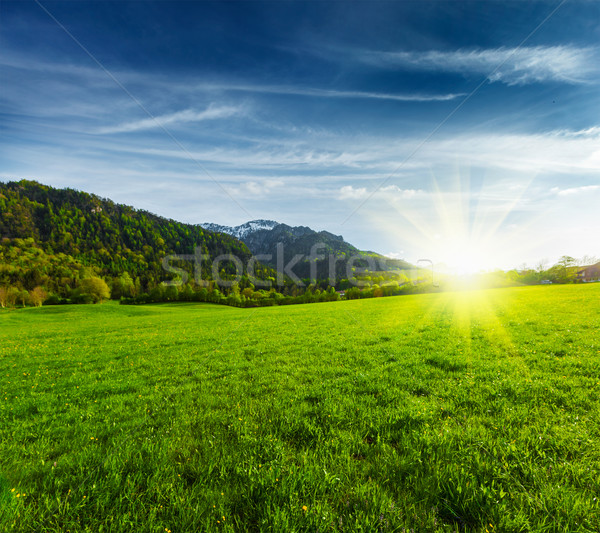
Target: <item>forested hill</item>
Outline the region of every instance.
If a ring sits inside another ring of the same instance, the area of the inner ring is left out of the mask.
[[[300,278],[311,278],[311,266],[318,279],[326,279],[330,277],[330,256],[336,257],[335,272],[336,279],[343,279],[347,277],[353,265],[360,268],[368,267],[373,271],[410,270],[414,266],[404,261],[388,258],[370,251],[362,251],[345,241],[343,237],[324,231],[316,231],[306,226],[291,226],[270,220],[255,220],[235,227],[231,227],[208,223],[202,224],[206,229],[234,236],[244,242],[254,255],[263,256],[266,264],[277,268],[279,244],[283,244],[283,264],[291,263],[297,255],[304,257],[295,264],[294,271]],[[311,259],[312,252],[321,258]],[[352,265],[347,264],[352,260]]]
[[[64,254],[96,269],[104,276],[118,276],[126,272],[134,278],[140,278],[143,287],[150,287],[167,278],[162,267],[162,259],[169,254],[192,254],[197,246],[201,247],[202,253],[213,257],[229,253],[239,257],[245,265],[251,255],[246,245],[229,235],[213,233],[197,225],[188,225],[108,200],[95,195],[70,189],[57,189],[32,181],[22,180],[17,182],[0,183],[0,243],[6,252],[6,247],[23,246],[23,239],[30,239],[47,255]],[[203,279],[210,279],[210,262],[203,264]],[[257,277],[268,276],[268,270],[256,267]]]

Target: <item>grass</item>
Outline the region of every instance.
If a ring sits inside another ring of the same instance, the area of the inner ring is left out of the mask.
[[[600,531],[600,285],[595,286],[551,286],[426,295],[245,310],[204,304],[142,306],[67,306],[13,311],[0,313],[0,531],[180,532],[186,531],[468,531],[487,532]]]

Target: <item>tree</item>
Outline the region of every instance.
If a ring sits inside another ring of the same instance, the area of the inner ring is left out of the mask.
[[[184,301],[193,301],[194,297],[194,293],[193,290],[189,284],[186,284],[181,292],[179,296],[179,300]]]
[[[589,255],[584,255],[578,262],[578,266],[588,266],[596,264],[599,260],[598,257]]]
[[[569,281],[575,278],[577,270],[576,266],[576,259],[570,256],[563,255],[559,260],[557,264],[553,268],[557,267],[558,273],[558,277],[557,281],[564,283]]]
[[[0,287],[0,308],[4,308],[8,306],[8,292],[7,288],[4,287]]]
[[[161,283],[150,290],[149,295],[152,302],[160,302],[164,301],[165,297],[165,286]]]
[[[327,296],[328,301],[335,301],[339,300],[339,295],[336,291],[334,287],[332,285],[327,291],[328,298]]]
[[[19,298],[18,298],[22,305],[22,307],[25,307],[29,301],[29,293],[27,290],[23,289],[19,292]]]
[[[12,286],[8,288],[8,305],[11,307],[15,307],[18,300],[19,300],[20,294],[20,290],[16,287]]]
[[[234,282],[231,287],[230,292],[231,295],[238,296],[239,298],[240,294],[240,289],[239,284],[238,282]]]
[[[112,291],[111,291],[113,298],[117,299],[121,297],[130,297],[134,296],[134,282],[131,277],[127,272],[123,272],[119,277],[114,279],[112,286]]]
[[[141,295],[142,289],[141,282],[139,277],[136,277],[133,289],[132,296],[138,296],[140,293]]]
[[[548,259],[543,259],[539,260],[534,267],[537,272],[540,273],[544,272],[548,267]]]
[[[168,301],[177,301],[179,298],[179,292],[177,286],[171,285],[166,287],[164,294],[164,298]]]
[[[566,268],[573,266],[576,264],[576,259],[570,256],[563,255],[560,259],[559,258],[558,264],[563,266]]]
[[[36,307],[41,307],[43,302],[47,297],[47,293],[42,287],[38,286],[33,289],[29,294],[29,299],[32,305]]]
[[[89,277],[80,281],[79,288],[82,294],[90,296],[94,304],[110,298],[110,289],[103,279],[96,277]]]

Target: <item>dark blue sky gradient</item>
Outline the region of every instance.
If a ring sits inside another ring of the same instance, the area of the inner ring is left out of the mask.
[[[489,243],[519,242],[519,246],[492,246],[507,252],[488,259],[487,267],[562,255],[599,254],[580,229],[598,222],[593,206],[600,200],[600,100],[599,82],[600,2],[567,1],[518,49],[519,45],[561,2],[417,1],[151,2],[41,2],[48,12],[104,66],[106,72],[34,1],[0,1],[0,180],[31,178],[59,187],[72,186],[188,222],[238,224],[252,218],[270,218],[332,231],[361,247],[415,259],[426,254],[447,258],[440,241],[485,249]],[[549,230],[554,238],[536,238]]]

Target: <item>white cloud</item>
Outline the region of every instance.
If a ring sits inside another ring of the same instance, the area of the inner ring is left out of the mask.
[[[131,132],[169,126],[176,124],[195,122],[225,118],[241,114],[241,108],[230,106],[209,106],[206,110],[200,111],[189,109],[173,113],[135,121],[126,122],[116,126],[103,127],[97,131],[102,134]]]
[[[403,189],[399,187],[394,185],[381,187],[378,192],[391,196],[395,199],[410,199],[425,193],[421,190],[411,189]]]
[[[393,259],[401,260],[405,259],[405,253],[402,249],[400,252],[392,252],[381,254],[388,258]]]
[[[236,196],[252,196],[256,197],[268,195],[276,189],[280,189],[285,183],[279,179],[265,179],[260,181],[256,180],[247,181],[234,186],[226,186],[227,190],[232,194]]]
[[[593,48],[580,48],[572,46],[537,46],[535,47],[507,48],[443,51],[437,51],[364,52],[358,56],[365,62],[383,67],[392,68],[400,67],[413,69],[464,73],[471,72],[487,75],[492,82],[498,81],[511,85],[519,85],[536,82],[557,81],[572,83],[580,83],[586,81],[592,73],[598,73],[598,50]]]
[[[355,188],[351,185],[347,185],[340,188],[340,199],[344,200],[351,199],[357,200],[358,199],[363,199],[367,197],[369,193],[366,188]]]
[[[372,195],[383,195],[387,198],[392,200],[399,199],[410,199],[425,194],[423,190],[409,189],[403,189],[394,185],[385,186],[368,191],[365,187],[360,187],[356,188],[351,185],[347,185],[340,188],[339,193],[339,198],[343,200],[347,200],[349,199],[356,200],[369,198]]]
[[[551,191],[559,196],[570,196],[580,194],[588,193],[598,191],[600,190],[600,185],[589,185],[587,186],[582,186],[569,188],[565,189],[561,189],[557,187],[552,188]]]

